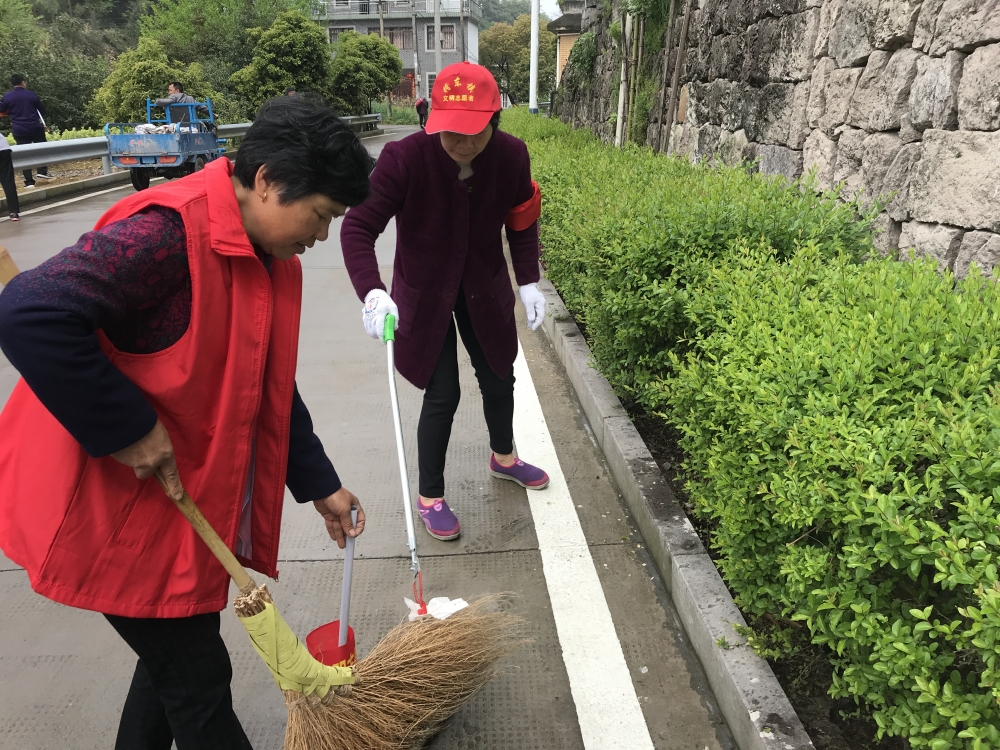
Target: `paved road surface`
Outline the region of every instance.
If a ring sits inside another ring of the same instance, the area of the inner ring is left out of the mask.
[[[567,379],[543,332],[527,332],[521,307],[517,311],[523,356],[518,360],[516,439],[521,456],[543,464],[554,480],[549,490],[532,493],[489,476],[487,435],[472,367],[460,346],[463,397],[451,443],[447,473],[448,499],[462,520],[463,536],[456,542],[433,541],[417,524],[428,595],[467,596],[513,590],[532,642],[506,661],[504,672],[455,716],[429,746],[442,749],[635,750],[729,750],[734,745],[656,573],[629,519]],[[325,445],[347,487],[360,496],[368,515],[367,530],[358,542],[352,614],[361,655],[404,616],[409,573],[383,348],[363,333],[358,302],[345,270],[335,234],[302,257],[306,272],[297,382]],[[134,665],[134,657],[100,615],[51,603],[32,592],[22,571],[0,556],[0,750],[96,749],[113,747],[118,718]],[[279,582],[269,584],[287,620],[300,635],[338,615],[342,558],[313,509],[285,498]],[[22,269],[31,268],[75,240],[113,203],[132,189],[128,187],[23,214],[22,223],[0,223],[0,239]],[[225,613],[222,630],[233,655],[235,706],[256,749],[280,748],[286,709],[233,614]],[[412,488],[416,487],[415,436],[421,393],[398,379]],[[377,246],[385,280],[389,279],[395,239],[392,225]],[[18,375],[0,354],[0,405],[6,401]],[[399,127],[367,144],[377,154],[383,143],[412,131]]]

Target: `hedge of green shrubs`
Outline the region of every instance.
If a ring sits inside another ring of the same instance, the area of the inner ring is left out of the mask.
[[[710,171],[640,151],[617,152],[558,124],[513,113],[503,125],[528,141],[545,202],[542,230],[547,271],[587,330],[598,364],[620,391],[671,423],[680,432],[695,514],[711,520],[718,565],[743,612],[789,620],[807,628],[812,642],[830,647],[834,697],[851,697],[870,709],[883,734],[906,737],[913,748],[1000,748],[1000,580],[1000,289],[976,270],[959,283],[932,263],[869,259],[868,228],[847,205],[737,170]]]

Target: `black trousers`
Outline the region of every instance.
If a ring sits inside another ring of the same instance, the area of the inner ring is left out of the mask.
[[[14,176],[14,172],[12,164],[12,152],[8,149],[0,150],[0,185],[6,198],[9,213],[19,213],[19,203]]]
[[[15,140],[18,145],[47,142],[47,139],[43,128],[30,134],[22,135],[14,135]],[[31,169],[26,169],[21,172],[26,186],[34,184],[34,182]],[[48,166],[42,166],[37,168],[37,172],[44,175],[48,174]]]
[[[253,750],[233,710],[231,689],[232,669],[228,651],[220,635],[220,614],[212,613],[182,618],[158,619],[129,618],[109,615],[104,616],[139,657],[122,713],[115,750],[169,750],[175,740],[178,750]]]
[[[463,292],[460,288],[454,312],[454,322],[450,323],[441,353],[424,395],[417,433],[420,495],[430,498],[443,497],[445,460],[454,417],[461,398],[457,352],[456,322],[464,345],[471,358],[482,396],[484,414],[489,433],[491,450],[499,454],[513,453],[514,374],[513,367],[504,379],[497,376],[488,363],[476,336],[466,305]]]
[[[419,123],[421,128],[425,127],[428,115],[424,112],[423,114],[418,112]]]

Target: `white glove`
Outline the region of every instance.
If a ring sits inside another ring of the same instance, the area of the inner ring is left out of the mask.
[[[384,330],[386,316],[391,313],[395,318],[394,330],[398,330],[399,322],[399,315],[397,306],[386,291],[379,289],[373,289],[366,295],[363,310],[363,324],[368,335],[377,340],[381,340]]]
[[[538,289],[536,283],[519,286],[519,293],[527,314],[527,325],[530,331],[534,331],[540,326],[545,316],[546,302],[544,296]]]

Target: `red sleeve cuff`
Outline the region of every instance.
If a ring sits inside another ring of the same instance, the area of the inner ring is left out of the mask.
[[[508,214],[505,220],[506,226],[515,231],[522,231],[528,228],[537,221],[541,213],[541,198],[540,189],[536,181],[531,181],[533,193],[529,200],[513,208]]]

